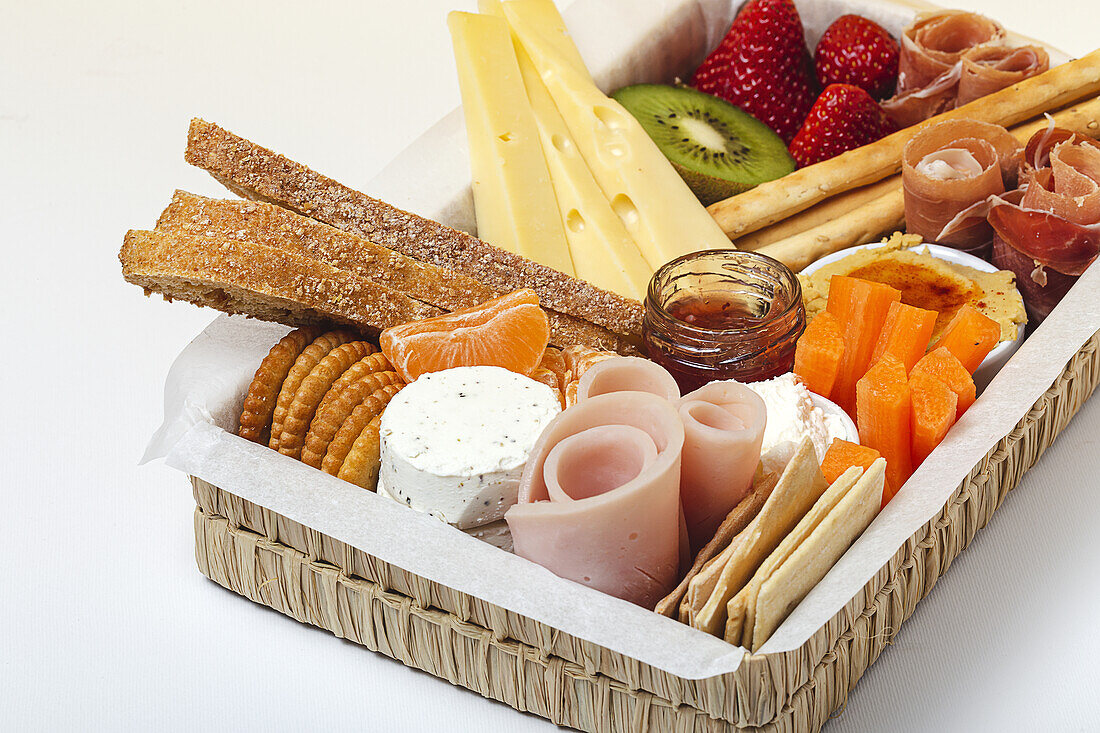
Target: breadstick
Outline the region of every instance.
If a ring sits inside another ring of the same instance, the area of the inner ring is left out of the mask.
[[[733,239],[783,220],[839,193],[877,182],[900,170],[902,149],[909,139],[925,126],[948,119],[967,118],[998,124],[1008,127],[1100,92],[1100,49],[1083,57],[910,127],[889,135],[874,143],[860,147],[711,205],[708,209],[726,233]]]
[[[797,271],[819,258],[846,248],[875,241],[883,235],[904,225],[904,209],[901,175],[894,175],[876,184],[841,195],[814,208],[815,216],[809,217],[810,211],[782,223],[795,232],[786,238],[772,241],[757,247],[756,251],[775,258]],[[1100,137],[1100,97],[1095,97],[1052,114],[1057,126],[1093,137]],[[1044,116],[1013,128],[1009,131],[1024,145],[1035,133],[1049,126],[1049,120]],[[841,210],[842,202],[846,197],[869,190],[883,193],[871,201],[846,211]],[[829,215],[824,222],[802,229],[799,225],[805,222],[813,223],[821,218],[815,215],[818,209],[828,209]]]

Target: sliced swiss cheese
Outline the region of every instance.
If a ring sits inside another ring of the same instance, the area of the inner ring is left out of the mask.
[[[643,300],[653,271],[622,222],[616,215],[577,148],[570,132],[525,50],[517,43],[515,49],[524,84],[534,113],[570,251],[577,276],[601,288],[638,300]],[[505,18],[500,0],[478,0],[481,12]],[[552,2],[545,3],[540,0],[530,6],[549,5],[563,33],[564,26]],[[553,33],[560,32],[551,25]]]
[[[573,136],[578,148],[615,212],[631,234],[649,265],[654,269],[683,254],[703,249],[730,248],[730,241],[634,117],[617,102],[604,94],[559,51],[560,36],[549,37],[522,9],[531,0],[512,0],[503,6],[510,26],[534,64]]]
[[[453,11],[448,17],[458,72],[471,161],[472,185],[479,238],[570,275],[575,273],[532,109],[526,95],[507,24],[498,17]]]
[[[523,0],[519,2],[508,0],[512,13],[521,18],[532,27],[539,28],[548,42],[562,58],[586,78],[591,79],[590,73],[569,32],[563,18],[553,0]],[[498,14],[502,19],[506,17],[501,9],[501,0],[479,0],[479,8],[483,13]]]

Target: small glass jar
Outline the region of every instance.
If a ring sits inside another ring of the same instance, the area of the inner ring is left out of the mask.
[[[649,357],[669,370],[685,394],[713,380],[734,379],[743,382],[763,381],[792,370],[796,343],[805,328],[805,312],[798,277],[779,261],[758,253],[730,249],[700,251],[682,256],[661,267],[652,278],[646,295],[642,346]]]

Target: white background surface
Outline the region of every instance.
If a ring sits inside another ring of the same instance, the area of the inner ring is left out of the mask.
[[[355,187],[362,187],[392,156],[459,101],[444,13],[451,8],[473,9],[473,1],[280,3],[0,2],[0,6],[0,187],[3,405],[0,547],[0,730],[119,729],[550,730],[551,726],[246,601],[206,580],[194,569],[191,491],[184,477],[160,465],[135,466],[146,439],[159,421],[161,383],[174,355],[214,314],[147,298],[121,280],[116,255],[126,228],[150,228],[175,187],[221,197],[221,186],[181,160],[188,120],[199,114]],[[1100,640],[1096,620],[1100,558],[1100,401],[1091,402],[952,567],[852,694],[846,711],[826,730],[1100,730]],[[1096,45],[1095,18],[1085,0],[959,0],[959,6],[986,12],[1010,27],[1080,55]]]

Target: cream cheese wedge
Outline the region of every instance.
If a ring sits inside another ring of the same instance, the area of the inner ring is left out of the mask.
[[[387,406],[380,423],[381,466],[379,480],[392,498],[464,530],[500,520],[509,507],[516,503],[521,475],[531,449],[547,424],[561,411],[556,393],[549,387],[529,378],[498,367],[462,367],[424,375],[400,391]]]

